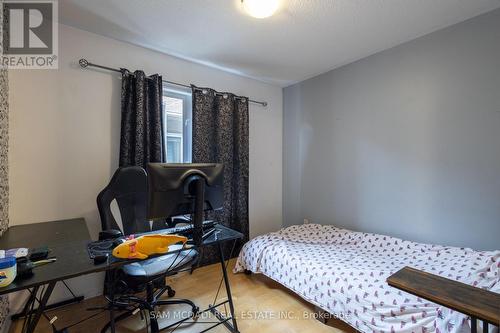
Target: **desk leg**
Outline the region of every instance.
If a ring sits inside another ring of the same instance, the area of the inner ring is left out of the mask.
[[[236,320],[233,302],[228,278],[227,273],[224,255],[222,247],[221,242],[218,242],[218,248],[221,266],[222,269],[225,286],[228,299],[229,306],[231,314],[234,332],[238,332],[237,322]]]
[[[32,289],[34,290],[28,290],[30,293],[29,297],[24,306],[22,311],[20,312],[18,316],[15,315],[11,316],[11,320],[16,320],[21,317],[27,317],[27,316],[32,314],[33,312],[34,311],[30,311],[30,306],[31,308],[32,303],[36,301],[36,296],[38,292],[39,288],[39,286],[37,286]]]
[[[477,319],[475,317],[471,317],[471,333],[477,333]]]
[[[111,333],[115,333],[116,327],[115,329],[115,324],[114,303],[114,291],[115,269],[114,269],[107,271],[108,276],[107,277],[108,279],[107,284],[107,288],[108,295],[110,299],[110,306],[109,310],[110,320],[109,322]]]
[[[47,286],[45,291],[42,296],[38,307],[32,318],[29,318],[29,320],[27,324],[27,333],[33,333],[43,312],[45,311],[46,305],[55,286],[56,282],[50,282]]]
[[[65,306],[71,304],[78,303],[84,300],[84,296],[76,296],[76,297],[59,302],[53,303],[45,307],[46,311]],[[26,317],[31,314],[35,312],[36,312],[37,309],[31,310],[29,310],[27,306],[31,304],[29,298],[25,306],[21,312],[11,315],[11,320],[13,321]]]

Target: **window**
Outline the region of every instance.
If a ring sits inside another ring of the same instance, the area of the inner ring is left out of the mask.
[[[192,101],[191,90],[187,88],[183,89],[172,85],[164,85],[163,98],[164,122],[163,126],[165,135],[164,141],[165,155],[167,163],[191,163],[192,131]]]

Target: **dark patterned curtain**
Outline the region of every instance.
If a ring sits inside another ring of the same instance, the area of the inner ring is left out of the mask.
[[[162,77],[156,74],[148,77],[146,77],[143,71],[136,71],[131,74],[128,70],[122,69],[121,112],[121,132],[119,166],[140,166],[145,168],[147,163],[152,162],[163,162],[162,121],[163,114],[162,109]]]
[[[245,239],[237,245],[232,254],[233,257],[237,255],[242,244],[248,240],[249,234],[248,199],[249,157],[249,125],[248,98],[236,96],[228,93],[220,94],[211,89],[201,89],[193,86],[192,94],[193,98],[192,159],[194,163],[224,163],[224,205],[223,210],[215,212],[213,217],[220,223],[245,234]],[[203,248],[202,264],[214,263],[219,259],[215,248]],[[228,259],[232,244],[226,244],[224,256]]]
[[[0,68],[0,237],[4,231],[6,231],[9,225],[9,216],[8,211],[9,205],[8,158],[9,136],[9,125],[8,82],[8,72],[6,68]],[[6,331],[5,327],[6,320],[9,314],[9,303],[7,294],[0,297],[0,331]]]

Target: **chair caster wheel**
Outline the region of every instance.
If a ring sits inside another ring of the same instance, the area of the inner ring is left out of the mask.
[[[169,289],[167,293],[168,297],[169,297],[171,298],[175,296],[176,294],[175,290],[171,289]]]

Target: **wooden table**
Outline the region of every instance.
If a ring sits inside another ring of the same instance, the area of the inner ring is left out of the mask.
[[[389,285],[417,296],[470,316],[472,333],[477,332],[477,320],[483,320],[483,332],[488,332],[488,323],[499,327],[500,319],[500,294],[489,291],[452,280],[409,267],[405,267],[386,279]]]

